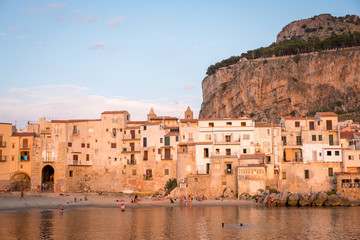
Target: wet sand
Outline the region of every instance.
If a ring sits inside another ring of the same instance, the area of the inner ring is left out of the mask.
[[[136,203],[131,203],[131,199],[135,196],[125,195],[121,195],[122,202],[119,201],[119,197],[115,194],[104,193],[103,195],[99,195],[96,193],[66,193],[62,194],[56,193],[25,193],[24,198],[20,200],[20,192],[16,192],[12,193],[0,193],[0,210],[22,210],[38,208],[39,209],[59,209],[61,204],[63,205],[64,209],[68,208],[89,207],[120,207],[123,202],[127,208],[156,207],[178,207],[182,206],[185,207],[185,203],[180,205],[180,199],[178,199],[172,203],[171,203],[170,199],[166,198],[162,200],[157,200],[148,196],[139,196],[141,200]],[[223,206],[230,205],[228,206],[245,205],[258,205],[253,201],[249,200],[227,199],[218,200],[210,199],[203,202],[196,200],[192,201],[192,207],[211,206]],[[84,199],[86,195],[87,200]]]

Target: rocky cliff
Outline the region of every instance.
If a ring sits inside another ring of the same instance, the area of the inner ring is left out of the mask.
[[[360,20],[359,16],[355,15],[347,15],[343,17],[335,17],[329,14],[321,14],[308,19],[305,19],[292,22],[284,27],[281,32],[277,36],[277,42],[290,39],[295,36],[306,40],[310,38],[316,38],[323,39],[329,36],[334,33],[339,35],[340,34],[347,34],[351,33],[355,31],[360,31]]]
[[[303,54],[299,55],[250,60],[242,59],[238,63],[219,69],[213,74],[205,78],[202,83],[203,101],[199,118],[232,117],[247,116],[256,119],[277,119],[283,116],[304,116],[316,111],[360,111],[360,47],[351,48]]]

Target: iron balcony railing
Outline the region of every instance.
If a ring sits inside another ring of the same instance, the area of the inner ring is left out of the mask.
[[[355,183],[350,182],[348,183],[343,183],[341,184],[342,188],[360,188],[360,182],[353,182]]]
[[[136,160],[134,159],[127,159],[127,164],[130,165],[136,165]]]
[[[231,169],[225,169],[225,173],[226,175],[234,173],[233,172],[233,170]]]

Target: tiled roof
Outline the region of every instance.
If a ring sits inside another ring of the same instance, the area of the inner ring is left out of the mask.
[[[318,120],[318,118],[312,117],[283,117],[283,119],[288,120]]]
[[[255,127],[281,127],[280,125],[272,123],[262,122],[255,122]]]
[[[316,114],[320,115],[321,116],[337,116],[337,114],[333,112],[317,112]]]
[[[51,120],[51,123],[67,123],[76,122],[80,122],[95,121],[101,121],[101,119],[74,119],[72,120]]]
[[[127,113],[127,111],[105,111],[100,114],[118,114]]]
[[[33,132],[16,132],[15,134],[14,132],[12,136],[35,136],[35,133]]]
[[[179,132],[170,132],[165,135],[166,136],[179,136]]]
[[[252,120],[251,118],[243,117],[239,118],[217,118],[201,119],[197,119],[200,121],[218,121],[225,120],[223,121],[228,120]]]
[[[193,123],[197,123],[198,121],[198,119],[180,119],[180,122],[183,123],[187,123],[188,122]]]
[[[163,116],[156,116],[158,117],[153,117],[149,119],[151,120],[178,120],[178,118],[177,117]]]
[[[343,139],[352,139],[354,138],[354,134],[353,132],[343,131],[341,132],[340,133],[340,138]]]

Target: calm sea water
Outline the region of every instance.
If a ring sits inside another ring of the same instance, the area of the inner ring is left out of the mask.
[[[55,210],[0,211],[0,239],[360,239],[360,207],[346,208],[342,207],[336,208],[274,208],[270,209],[254,206],[225,206],[207,206],[203,207],[148,208],[128,209],[124,212],[117,208],[91,208],[65,209],[64,214]],[[222,227],[221,222],[225,222],[225,228]],[[245,226],[238,226],[241,222]]]

